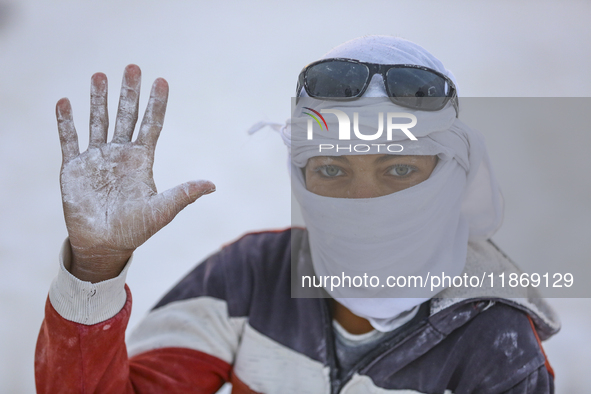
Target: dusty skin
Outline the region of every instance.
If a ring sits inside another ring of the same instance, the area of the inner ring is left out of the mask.
[[[318,156],[310,158],[305,168],[306,187],[309,191],[322,196],[340,198],[370,198],[383,196],[403,190],[418,184],[429,178],[437,163],[437,156],[418,156],[375,154],[366,155],[324,156]]]
[[[215,191],[215,185],[208,181],[190,181],[158,194],[154,183],[152,171],[155,147],[163,125],[168,95],[168,83],[159,77],[153,84],[149,100],[136,140],[131,141],[138,118],[138,105],[142,73],[137,65],[130,65],[125,68],[113,138],[108,143],[107,77],[101,73],[94,74],[91,80],[90,136],[88,150],[80,153],[69,100],[65,97],[57,102],[56,112],[63,159],[60,177],[64,214],[73,256],[69,271],[79,279],[95,283],[117,276],[134,250],[167,224],[185,207],[203,195]]]

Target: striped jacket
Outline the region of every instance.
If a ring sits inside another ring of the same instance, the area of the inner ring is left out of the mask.
[[[131,295],[127,287],[121,289],[123,308],[99,322],[71,318],[59,296],[50,294],[36,350],[36,380],[38,393],[81,392],[117,393],[215,393],[224,382],[232,382],[232,393],[376,393],[553,393],[553,373],[540,344],[559,329],[555,316],[542,300],[518,299],[454,297],[453,292],[423,304],[415,318],[390,334],[346,373],[339,373],[329,304],[326,298],[292,298],[290,292],[292,276],[291,258],[307,251],[307,236],[304,230],[292,229],[283,231],[252,233],[227,246],[200,264],[174,287],[154,308],[131,334],[126,347],[125,331],[131,307]],[[470,244],[467,267],[488,264],[491,270],[503,270],[513,265],[493,244]],[[94,297],[92,284],[86,284],[83,291],[73,285],[61,290],[63,297]],[[91,308],[85,318],[98,313]]]

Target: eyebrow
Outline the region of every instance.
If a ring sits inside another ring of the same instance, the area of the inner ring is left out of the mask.
[[[387,161],[397,158],[405,158],[409,156],[410,155],[400,155],[384,154],[374,160],[375,165],[376,164],[380,164]],[[345,155],[341,155],[343,156],[318,156],[311,158],[314,159],[328,159],[338,161],[344,163],[349,163],[349,161]]]
[[[334,160],[345,163],[349,163],[349,161],[346,157],[342,156],[317,156],[312,158],[312,159],[321,160],[329,159]]]
[[[408,156],[409,155],[391,155],[385,154],[375,159],[374,163],[379,164],[380,164],[386,161],[390,160],[394,158],[400,158]]]

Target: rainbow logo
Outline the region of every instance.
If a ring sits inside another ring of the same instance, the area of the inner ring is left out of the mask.
[[[328,132],[328,127],[326,122],[323,116],[318,112],[311,108],[307,107],[302,107],[304,108],[311,111],[315,114],[318,115],[326,127],[326,128]],[[307,115],[308,115],[314,119],[318,123],[321,128],[322,131],[323,127],[318,118],[312,114],[306,112],[302,112]]]

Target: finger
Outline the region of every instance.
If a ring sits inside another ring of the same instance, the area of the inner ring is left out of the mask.
[[[180,211],[203,195],[210,194],[216,190],[215,185],[209,181],[190,181],[177,186],[152,197],[150,202],[153,210],[158,213],[157,217],[160,222],[159,225],[162,227],[169,223]]]
[[[65,164],[74,158],[79,155],[78,137],[74,125],[71,106],[69,100],[66,98],[62,98],[57,102],[56,109],[56,115],[62,153],[63,163]]]
[[[154,150],[163,125],[166,110],[168,95],[168,83],[163,78],[158,78],[153,84],[149,100],[136,143],[147,145],[153,152]]]
[[[118,109],[115,126],[114,134],[112,142],[119,143],[123,143],[131,141],[133,133],[138,117],[138,109],[141,80],[141,69],[136,65],[130,64],[125,69],[122,83]]]
[[[90,129],[89,148],[97,147],[101,144],[106,143],[109,123],[107,104],[107,96],[108,90],[107,85],[107,78],[105,74],[101,73],[95,73],[91,79],[91,96],[90,119]]]

